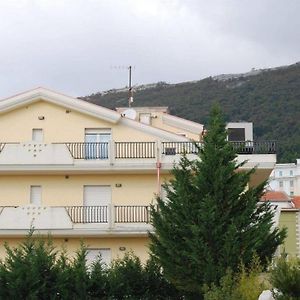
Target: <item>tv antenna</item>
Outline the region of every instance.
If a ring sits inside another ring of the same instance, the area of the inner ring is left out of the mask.
[[[111,68],[120,69],[127,69],[128,71],[128,106],[130,109],[132,102],[133,104],[133,94],[132,77],[132,71],[135,67],[130,65],[128,66],[111,66]]]
[[[128,68],[129,72],[129,90],[128,101],[128,105],[129,109],[131,107],[131,103],[133,103],[133,97],[132,82],[132,67],[131,64]]]

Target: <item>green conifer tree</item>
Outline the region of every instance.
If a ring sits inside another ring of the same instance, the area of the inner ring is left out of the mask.
[[[182,157],[179,166],[175,166],[172,172],[173,178],[169,183],[165,184],[167,199],[157,198],[157,207],[152,207],[152,222],[155,230],[155,234],[150,234],[151,242],[150,248],[154,256],[158,259],[164,270],[166,277],[179,289],[186,292],[187,297],[201,299],[203,284],[218,283],[229,267],[234,273],[241,262],[247,266],[251,261],[254,254],[258,255],[264,266],[272,256],[285,237],[285,231],[272,228],[273,211],[267,203],[263,204],[258,204],[265,186],[265,182],[255,187],[248,187],[251,177],[256,169],[242,172],[237,170],[245,164],[237,164],[236,159],[237,155],[231,144],[227,140],[227,133],[220,109],[216,105],[212,110],[207,134],[204,138],[203,146],[199,150],[199,159],[190,162],[186,156]]]

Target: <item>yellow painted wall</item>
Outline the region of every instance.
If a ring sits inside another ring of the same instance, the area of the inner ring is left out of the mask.
[[[152,118],[151,121],[151,125],[155,127],[163,129],[176,134],[181,133],[185,133],[187,137],[196,141],[199,141],[201,134],[201,132],[198,133],[200,134],[195,134],[188,131],[186,131],[183,129],[178,128],[168,125],[167,126],[164,122],[163,124],[162,118],[164,114],[163,112],[155,112],[155,115],[157,115],[157,118]]]
[[[67,180],[64,175],[10,175],[0,176],[0,206],[21,205],[29,204],[30,200],[30,185],[42,185],[42,204],[46,206],[74,206],[83,204],[83,185],[110,185],[112,193],[112,203],[116,205],[147,205],[154,199],[154,195],[157,191],[157,178],[155,174],[120,174],[116,175],[70,175]],[[121,184],[121,187],[116,187],[116,184]]]
[[[288,254],[288,255],[295,256],[298,254],[297,251],[297,242],[296,229],[297,211],[281,211],[279,225],[280,228],[286,227],[287,229],[287,237],[283,245],[280,246],[280,252],[286,251],[284,252]]]
[[[144,263],[148,257],[148,249],[149,239],[146,237],[131,238],[127,237],[120,237],[116,238],[85,238],[81,239],[77,238],[69,238],[61,239],[53,238],[53,242],[58,251],[64,247],[70,256],[73,256],[80,247],[81,240],[88,248],[107,248],[111,249],[112,259],[122,258],[126,252],[133,251]],[[11,247],[15,247],[21,243],[25,239],[17,238],[0,238],[0,257],[4,258],[6,254],[4,243],[6,243]],[[121,251],[119,247],[124,247],[127,249],[125,251]]]
[[[84,142],[84,137],[85,129],[100,129],[111,129],[112,135],[112,139],[116,141],[153,141],[157,140],[157,137],[152,136],[141,131],[122,125],[110,123],[72,110],[70,113],[66,113],[67,108],[56,105],[44,101],[40,101],[0,115],[1,124],[0,131],[0,142],[27,142],[32,140],[32,128],[41,128],[44,132],[44,143],[65,142]],[[38,116],[44,116],[45,120],[39,120]]]

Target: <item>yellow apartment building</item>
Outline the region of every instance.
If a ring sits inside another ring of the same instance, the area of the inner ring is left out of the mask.
[[[131,109],[119,108],[115,111],[43,88],[37,88],[0,101],[0,256],[4,255],[4,241],[13,246],[20,242],[27,234],[32,226],[35,230],[35,234],[46,235],[51,234],[55,244],[59,247],[63,245],[71,254],[79,248],[81,239],[88,246],[88,259],[91,260],[100,253],[104,261],[108,262],[130,250],[134,251],[144,261],[148,255],[148,231],[152,230],[149,220],[149,205],[155,202],[155,196],[161,193],[161,184],[170,178],[170,171],[184,152],[192,159],[197,157],[193,140],[200,143],[203,125],[170,115],[166,107],[140,108]],[[275,146],[273,142],[253,142],[252,123],[229,123],[228,128],[234,144],[239,150],[238,161],[248,160],[242,168],[247,169],[257,166],[257,172],[252,176],[251,184],[255,185],[262,180],[268,178],[276,162]]]

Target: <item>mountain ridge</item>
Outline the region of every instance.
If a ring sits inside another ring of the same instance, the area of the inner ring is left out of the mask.
[[[278,162],[290,162],[300,157],[300,62],[295,64],[267,69],[253,69],[249,72],[237,74],[223,74],[194,81],[172,84],[161,82],[135,87],[134,100],[133,106],[168,106],[172,114],[197,122],[207,124],[209,112],[213,103],[217,102],[221,105],[226,121],[252,121],[254,125],[254,135],[256,140],[277,140],[278,147]],[[125,86],[122,90],[118,89],[93,94],[79,98],[92,103],[113,109],[117,107],[128,105],[128,91]]]

